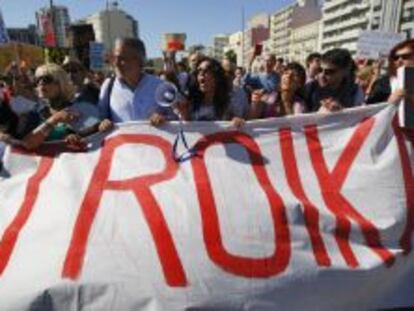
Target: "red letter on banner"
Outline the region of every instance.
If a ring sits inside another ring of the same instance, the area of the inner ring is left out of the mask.
[[[226,271],[233,274],[250,278],[268,278],[276,275],[284,271],[289,263],[291,250],[290,247],[290,236],[285,208],[281,198],[272,185],[266,172],[263,159],[258,146],[254,140],[248,135],[238,132],[229,132],[225,133],[216,133],[205,137],[198,142],[195,147],[200,157],[194,157],[192,160],[192,165],[196,182],[197,193],[200,205],[204,240],[208,254],[212,261]],[[268,199],[271,211],[274,228],[275,252],[270,257],[264,258],[248,258],[234,255],[229,253],[224,247],[221,235],[218,216],[217,209],[209,176],[203,157],[207,148],[215,144],[224,144],[227,143],[235,143],[243,145],[246,149],[249,155],[254,172],[260,184]]]
[[[374,122],[374,118],[369,118],[362,122],[358,127],[348,143],[345,147],[332,172],[329,172],[323,154],[316,126],[309,126],[305,128],[307,142],[312,162],[312,164],[320,184],[322,195],[326,205],[336,215],[337,224],[335,232],[335,238],[338,244],[340,250],[345,260],[350,267],[357,267],[359,264],[353,252],[349,243],[349,239],[351,224],[348,218],[352,219],[358,223],[368,245],[384,262],[388,266],[392,265],[395,260],[395,256],[381,244],[380,235],[378,230],[373,223],[362,216],[340,192],[343,185],[353,163],[357,155],[368,136],[373,126]]]
[[[27,222],[30,216],[39,193],[41,182],[46,178],[52,167],[54,159],[51,157],[41,157],[39,165],[33,176],[31,176],[28,182],[25,194],[24,200],[18,212],[10,225],[6,229],[0,242],[0,274],[2,274],[7,266],[11,255],[21,231]]]
[[[400,240],[400,245],[403,249],[405,255],[407,255],[411,252],[412,248],[411,243],[411,236],[414,230],[414,175],[411,167],[409,155],[405,141],[405,138],[402,132],[402,129],[398,128],[398,121],[396,116],[393,121],[393,129],[396,137],[401,160],[402,171],[404,180],[405,191],[406,195],[407,215],[407,222],[402,236]],[[410,140],[414,149],[414,140],[412,135],[410,138]]]
[[[88,190],[81,206],[63,268],[62,276],[74,279],[78,277],[81,271],[86,250],[89,233],[97,212],[104,190],[132,191],[140,204],[154,240],[160,261],[167,284],[171,286],[185,286],[187,282],[186,277],[169,229],[162,212],[150,188],[156,184],[173,178],[176,174],[178,167],[170,155],[172,147],[170,143],[160,137],[152,135],[120,135],[105,142],[100,159],[92,177]],[[108,181],[110,170],[114,153],[118,147],[127,144],[145,144],[159,148],[162,152],[166,161],[166,168],[161,172],[122,181]]]
[[[319,213],[317,208],[310,201],[306,195],[300,177],[297,165],[296,156],[294,152],[293,140],[292,138],[291,129],[285,128],[287,129],[280,129],[279,132],[281,151],[284,166],[288,183],[293,193],[302,204],[304,209],[304,218],[306,227],[309,234],[316,262],[321,266],[331,266],[331,261],[329,257],[320,233],[319,226]]]

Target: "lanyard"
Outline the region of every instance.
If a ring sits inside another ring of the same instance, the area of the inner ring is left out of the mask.
[[[190,148],[186,140],[182,124],[181,118],[180,117],[179,124],[179,131],[176,136],[173,146],[172,151],[172,155],[174,160],[179,163],[182,163],[188,160],[197,155],[196,151],[194,148]],[[177,148],[178,150],[178,145],[180,141],[181,141],[185,148],[185,151],[181,154],[178,153]]]

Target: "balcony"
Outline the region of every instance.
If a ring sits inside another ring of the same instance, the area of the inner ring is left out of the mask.
[[[323,33],[327,33],[329,32],[338,30],[343,29],[343,30],[357,26],[362,26],[360,25],[368,24],[369,20],[367,15],[363,15],[363,16],[351,18],[342,22],[339,22],[339,21],[328,26],[324,25],[323,28]]]
[[[404,3],[404,10],[411,9],[409,8],[414,8],[414,1],[406,1],[406,3]]]
[[[324,11],[329,10],[338,6],[345,5],[343,4],[349,3],[349,0],[333,0],[329,2],[325,2],[324,6],[323,7]]]
[[[344,18],[347,16],[358,15],[365,12],[368,13],[369,9],[369,5],[368,3],[364,3],[362,4],[361,4],[349,6],[343,9],[340,9],[331,13],[325,13],[323,17],[323,21],[325,22],[329,21],[333,21],[339,18]]]
[[[355,29],[357,30],[348,31],[343,33],[339,35],[336,35],[331,37],[323,38],[323,44],[331,44],[340,43],[344,41],[353,41],[353,40],[357,41],[358,38],[361,31],[361,29]]]

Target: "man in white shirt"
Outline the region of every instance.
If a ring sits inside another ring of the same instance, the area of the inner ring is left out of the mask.
[[[162,82],[158,77],[144,73],[143,69],[145,64],[146,54],[145,45],[140,39],[134,38],[125,38],[116,40],[114,51],[114,55],[115,78],[107,79],[102,86],[98,105],[103,117],[108,118],[114,122],[122,122],[148,119],[157,108],[157,104],[155,100],[155,92],[157,88]]]

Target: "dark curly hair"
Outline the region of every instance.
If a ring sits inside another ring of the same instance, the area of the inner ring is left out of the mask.
[[[348,108],[354,106],[354,101],[355,95],[358,91],[358,86],[355,82],[356,72],[357,67],[355,63],[352,58],[351,53],[346,49],[337,48],[328,51],[322,55],[322,59],[321,59],[323,63],[329,63],[343,70],[347,70],[347,73],[342,81],[340,89],[335,91],[335,94],[329,94],[339,101],[341,105]]]
[[[216,60],[212,58],[206,57],[202,57],[197,63],[197,69],[200,65],[200,64],[206,61],[209,63],[209,69],[212,73],[214,77],[215,85],[214,101],[213,103],[216,116],[221,119],[226,115],[227,109],[230,97],[230,86],[226,77],[225,72],[221,64]],[[199,106],[204,102],[204,95],[201,91],[199,87],[197,76],[198,74],[198,70],[195,70],[192,74],[192,80],[193,82],[189,90],[189,98],[192,105],[192,109],[193,111],[197,110]]]
[[[350,74],[349,78],[354,79],[355,77],[357,67],[356,66],[352,58],[352,57],[351,53],[346,49],[336,48],[330,50],[323,54],[321,60],[325,63],[329,63],[334,65],[339,68],[344,69],[348,69]]]

